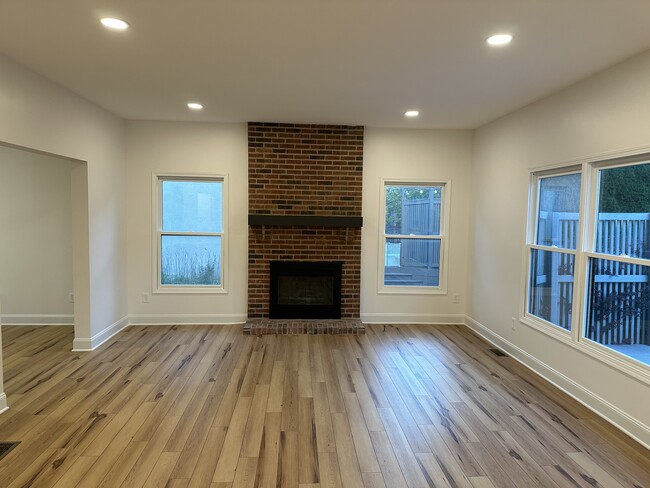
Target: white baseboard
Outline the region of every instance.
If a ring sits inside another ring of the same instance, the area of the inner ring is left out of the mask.
[[[0,414],[3,413],[9,409],[7,402],[7,398],[5,393],[3,392],[4,393],[0,393]]]
[[[91,338],[75,338],[73,342],[73,351],[82,352],[92,351],[121,331],[129,326],[129,322],[128,317],[123,317],[123,318],[112,324]]]
[[[419,314],[397,313],[362,313],[360,317],[362,322],[368,324],[465,324],[465,315],[461,314]]]
[[[156,315],[129,315],[129,325],[194,325],[217,324],[223,325],[230,324],[241,324],[245,323],[247,319],[247,315],[243,314],[160,314]]]
[[[17,325],[32,326],[63,325],[74,325],[74,315],[50,314],[4,314],[0,316],[0,322],[4,325],[13,326]]]
[[[82,352],[92,351],[111,338],[118,333],[130,326],[159,325],[194,325],[217,324],[221,325],[232,324],[242,324],[246,322],[248,316],[241,314],[216,315],[200,314],[187,315],[165,314],[159,315],[133,315],[122,318],[91,338],[75,338],[73,342],[73,351]]]
[[[465,325],[489,342],[507,353],[517,361],[555,386],[628,435],[644,446],[650,449],[650,427],[639,421],[606,400],[597,395],[575,381],[536,358],[527,352],[494,332],[486,326],[466,315]]]

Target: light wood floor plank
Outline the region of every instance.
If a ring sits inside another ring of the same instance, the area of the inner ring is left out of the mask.
[[[344,401],[346,405],[346,410],[358,460],[362,472],[380,472],[379,467],[369,434],[368,428],[365,422],[356,393],[344,393]]]
[[[266,414],[263,433],[261,441],[261,448],[259,454],[259,466],[258,470],[259,478],[259,488],[273,488],[276,486],[278,469],[278,462],[280,454],[281,416],[281,412],[271,412]]]
[[[313,398],[307,397],[299,397],[299,404],[298,444],[299,478],[299,484],[309,484],[318,483],[319,479],[317,433],[315,423],[314,403]]]
[[[342,481],[344,487],[362,486],[363,482],[354,444],[347,417],[342,413],[332,413],[332,420],[335,436],[339,467]]]
[[[267,402],[269,394],[269,385],[256,385],[250,412],[243,440],[241,452],[241,457],[253,458],[257,458],[259,454],[265,419],[265,414],[267,407]]]
[[[342,486],[341,475],[336,452],[318,452],[319,466],[319,471],[321,488],[341,488]]]
[[[189,482],[189,488],[201,488],[205,486],[209,486],[215,471],[226,436],[228,428],[220,426],[213,426],[209,431],[202,448],[201,452],[196,461],[196,465]]]
[[[374,431],[370,433],[371,439],[382,475],[382,479],[386,484],[392,488],[406,488],[407,485],[397,459],[391,446],[390,441],[385,431]]]
[[[239,397],[232,417],[232,421],[229,426],[222,450],[222,454],[219,459],[213,478],[213,482],[233,482],[237,466],[242,444],[247,421],[252,401],[252,397]]]

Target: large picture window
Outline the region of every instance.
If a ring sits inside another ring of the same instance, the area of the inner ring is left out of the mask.
[[[195,177],[157,176],[158,215],[157,224],[157,287],[159,291],[182,290],[188,291],[206,289],[218,290],[223,288],[224,222],[223,214],[224,190],[224,179],[215,177]]]
[[[527,290],[523,321],[548,332],[565,331],[564,339],[608,361],[621,361],[646,379],[650,378],[650,273],[650,164],[646,156],[586,164],[561,171],[532,173],[527,242]]]
[[[446,272],[444,261],[446,249],[446,219],[448,203],[448,183],[440,182],[425,183],[384,182],[383,189],[383,222],[381,240],[383,250],[380,268],[380,290],[389,291],[418,292],[443,292]]]

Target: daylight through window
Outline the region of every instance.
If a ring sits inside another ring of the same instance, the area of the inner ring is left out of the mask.
[[[567,330],[571,330],[571,323],[574,283],[575,254],[577,243],[581,179],[580,173],[545,176],[537,180],[537,192],[535,222],[536,235],[533,242],[529,244],[530,272],[528,299],[528,312],[550,323]]]
[[[215,178],[181,178],[159,177],[159,191],[160,209],[158,227],[158,256],[159,284],[160,288],[171,287],[223,287],[223,271],[222,267],[224,230],[223,219],[223,180]]]
[[[587,283],[587,298],[584,337],[611,349],[650,365],[650,262],[650,163],[599,169],[597,175],[597,191],[593,241],[588,244]]]
[[[421,183],[404,184],[386,182],[384,186],[384,221],[382,237],[383,256],[382,281],[383,287],[402,287],[414,290],[418,288],[442,289],[444,268],[442,264],[445,247],[445,209],[446,185],[442,183],[425,184]]]

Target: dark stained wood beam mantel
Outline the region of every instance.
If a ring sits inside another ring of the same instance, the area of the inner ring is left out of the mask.
[[[257,214],[250,214],[248,217],[248,224],[252,226],[279,226],[292,227],[307,226],[330,227],[362,227],[363,219],[361,216],[327,216],[305,215],[279,215]]]

